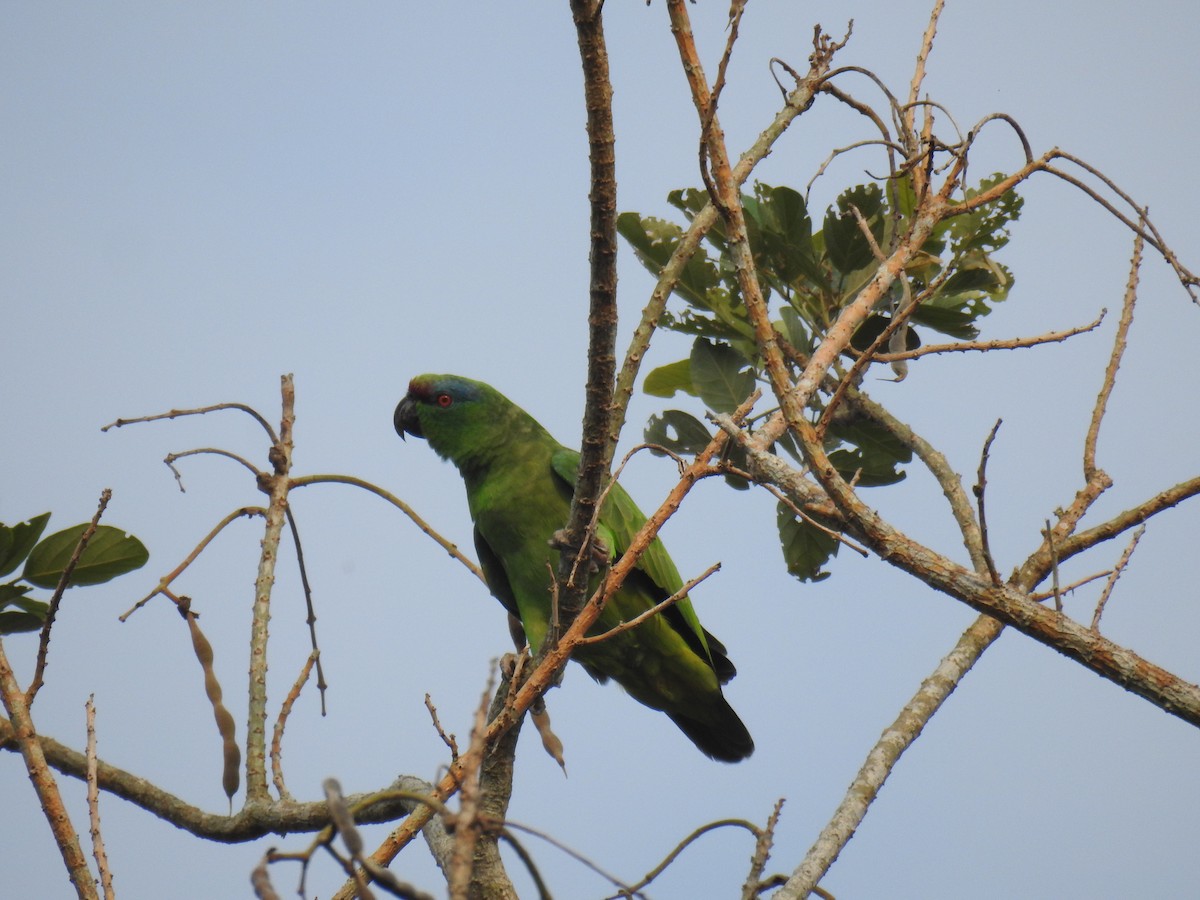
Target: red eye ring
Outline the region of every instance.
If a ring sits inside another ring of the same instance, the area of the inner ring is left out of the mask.
[[[449,393],[441,393],[436,396],[435,401],[440,408],[449,408],[453,403],[453,399]]]

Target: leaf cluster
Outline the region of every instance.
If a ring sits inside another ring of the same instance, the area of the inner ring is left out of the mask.
[[[799,364],[815,349],[838,316],[874,277],[881,261],[906,235],[917,202],[908,178],[889,179],[884,189],[874,182],[849,188],[826,210],[819,230],[815,230],[803,195],[791,188],[758,183],[742,199],[748,235],[760,286],[775,315],[774,327]],[[957,340],[973,340],[979,333],[978,320],[1009,295],[1013,274],[992,256],[1009,241],[1008,226],[1019,217],[1023,200],[1011,190],[994,201],[940,223],[853,338],[850,346],[863,351],[887,327],[902,304],[915,303],[900,336],[909,350],[921,346],[920,332],[939,332]],[[659,326],[694,338],[689,357],[654,369],[645,377],[644,390],[654,397],[671,398],[681,393],[698,398],[709,410],[732,412],[766,376],[720,218],[705,234],[704,243],[682,268],[674,289],[684,306],[664,313]],[[902,480],[912,452],[879,424],[838,411],[826,431],[826,451],[843,476],[863,487],[885,486]],[[838,550],[835,538],[780,505],[778,516],[781,545],[789,571],[804,581],[828,576],[821,568]],[[618,219],[618,229],[642,263],[657,278],[684,237],[683,225],[626,211]],[[694,454],[708,442],[709,430],[694,415],[679,409],[668,409],[650,418],[644,439],[679,454]],[[690,221],[709,203],[706,191],[688,189],[671,192],[667,200]],[[1003,176],[995,175],[965,193],[967,200],[997,183]],[[811,401],[814,419],[824,411],[820,394]],[[796,458],[797,450],[785,434],[780,446]],[[747,487],[745,480],[729,477],[735,487]]]
[[[0,585],[0,635],[37,630],[42,627],[49,610],[49,603],[27,595],[35,588],[56,589],[89,523],[76,525],[40,539],[52,514],[47,512],[14,526],[0,525],[0,578],[6,577],[23,565],[20,576]],[[140,567],[148,561],[148,551],[140,540],[117,527],[98,525],[72,571],[67,587],[101,584]]]

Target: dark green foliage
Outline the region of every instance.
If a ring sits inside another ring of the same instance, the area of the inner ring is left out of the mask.
[[[28,556],[44,530],[50,518],[50,513],[45,513],[10,528],[0,523],[0,577],[7,575],[14,570]]]
[[[689,373],[693,389],[707,407],[716,412],[731,413],[753,392],[755,384],[755,372],[750,360],[728,344],[714,342],[700,337],[694,342],[690,358]]]
[[[777,507],[777,522],[784,559],[789,572],[802,581],[822,581],[832,573],[821,569],[836,554],[840,544],[829,533],[802,519],[798,519],[788,507],[781,503]]]
[[[761,287],[777,318],[775,329],[797,354],[808,354],[819,344],[830,325],[876,274],[879,253],[889,254],[905,236],[916,201],[907,178],[861,185],[845,190],[824,214],[821,231],[815,231],[803,196],[791,188],[757,184],[743,199],[748,235]],[[719,218],[683,271],[675,292],[684,304],[663,314],[660,326],[694,337],[689,357],[653,370],[646,376],[645,391],[668,399],[682,393],[696,398],[715,412],[731,412],[765,376]],[[922,330],[936,331],[955,339],[970,340],[978,335],[978,320],[1008,296],[1013,275],[991,255],[1009,242],[1008,227],[1019,216],[1023,200],[1010,191],[980,209],[941,222],[906,268],[909,296],[921,298],[903,338],[908,349],[920,347]],[[861,418],[850,422],[840,414],[827,430],[827,453],[842,475],[865,488],[900,482],[912,454],[881,427]],[[789,570],[802,579],[824,578],[821,568],[836,551],[836,540],[780,507],[780,538]],[[618,227],[641,262],[657,277],[684,235],[680,225],[627,212],[620,216]],[[711,430],[692,414],[673,408],[649,419],[645,439],[681,454],[693,454],[707,444]],[[898,281],[852,340],[852,346],[862,351],[884,330],[905,293]],[[667,201],[691,221],[709,201],[705,191],[689,189],[670,192]],[[968,199],[994,185],[1004,176],[996,175],[965,193]],[[795,444],[785,435],[779,446],[796,457]],[[813,399],[813,419],[823,412],[824,396]]]
[[[0,524],[0,576],[8,575],[24,562],[21,576],[0,586],[0,634],[38,630],[45,620],[49,604],[27,596],[33,586],[50,589],[56,588],[83,533],[90,526],[86,523],[66,529],[39,541],[51,514],[45,513],[13,527]],[[138,539],[118,528],[100,524],[96,529],[73,571],[68,587],[99,584],[141,567],[148,560],[148,551]]]
[[[830,459],[846,480],[857,479],[857,484],[864,487],[894,484],[904,479],[905,473],[896,466],[911,461],[912,452],[883,427],[863,417],[848,421],[841,417],[835,417],[828,430],[827,444],[843,447],[829,453]]]

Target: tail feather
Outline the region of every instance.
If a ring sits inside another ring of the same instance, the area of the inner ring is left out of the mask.
[[[737,714],[723,697],[718,694],[703,721],[681,713],[668,711],[667,714],[700,751],[712,759],[725,762],[738,762],[750,756],[754,749],[754,742],[748,730]]]

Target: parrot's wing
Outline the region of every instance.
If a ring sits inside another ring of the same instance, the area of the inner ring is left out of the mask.
[[[736,673],[736,669],[726,655],[725,647],[703,628],[689,599],[685,597],[662,612],[664,619],[701,658],[709,661],[721,684],[728,682]],[[682,587],[682,579],[662,542],[656,538],[639,559],[638,567],[626,578],[629,583],[641,586],[656,603],[665,600]],[[627,492],[618,484],[613,484],[602,510],[600,524],[614,545],[608,548],[614,559],[623,554],[646,519]],[[556,474],[572,493],[577,479],[579,453],[563,447],[551,459]]]
[[[499,558],[476,527],[474,531],[474,541],[481,568],[491,592],[512,616],[520,618],[515,596],[505,570]]]

